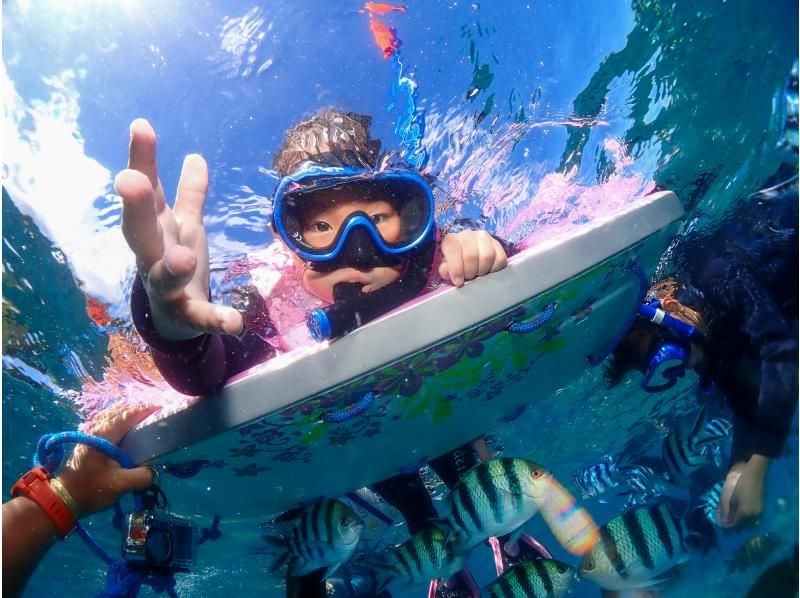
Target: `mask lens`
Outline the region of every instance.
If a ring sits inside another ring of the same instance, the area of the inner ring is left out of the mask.
[[[373,240],[377,252],[392,255],[405,253],[421,242],[429,233],[433,226],[433,199],[430,189],[423,179],[414,173],[400,171],[376,172],[358,172],[345,169],[332,169],[349,171],[349,175],[295,176],[293,181],[280,187],[275,199],[274,225],[278,233],[291,248],[305,259],[325,261],[336,259],[348,243],[348,237],[356,232],[368,234]],[[336,206],[352,206],[352,211],[345,214],[336,211]]]

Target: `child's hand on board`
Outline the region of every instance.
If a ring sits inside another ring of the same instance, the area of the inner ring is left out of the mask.
[[[439,275],[459,288],[464,282],[486,274],[498,271],[506,267],[507,263],[507,255],[500,242],[484,231],[464,231],[445,235],[441,242],[442,262],[439,267]]]

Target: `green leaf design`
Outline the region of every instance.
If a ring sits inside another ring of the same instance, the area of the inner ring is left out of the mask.
[[[567,341],[564,337],[558,337],[546,342],[537,344],[535,347],[537,351],[544,352],[555,352],[560,350],[566,345]]]
[[[453,409],[452,403],[441,398],[438,398],[434,410],[432,420],[434,424],[439,424],[443,423],[452,415]]]
[[[398,404],[398,408],[402,410],[408,409],[415,403],[419,400],[419,391],[413,395],[402,398]]]
[[[412,409],[405,414],[405,419],[413,419],[422,415],[425,411],[430,405],[431,401],[431,395],[425,394],[420,402]]]
[[[327,431],[329,426],[326,422],[320,422],[317,424],[301,437],[299,444],[306,445],[311,444],[325,435]]]

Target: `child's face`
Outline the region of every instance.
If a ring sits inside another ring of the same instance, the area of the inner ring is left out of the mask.
[[[402,232],[400,215],[394,206],[386,200],[369,200],[341,198],[334,203],[328,205],[318,212],[312,213],[303,224],[303,237],[311,246],[321,248],[330,245],[348,216],[357,211],[365,212],[371,219],[384,240],[388,243],[395,243],[401,240]],[[394,267],[381,266],[367,269],[343,268],[328,272],[320,272],[305,268],[303,275],[303,283],[307,290],[316,296],[328,302],[333,302],[333,287],[340,282],[356,282],[364,285],[362,290],[366,293],[376,290],[395,281],[400,277],[403,265]]]

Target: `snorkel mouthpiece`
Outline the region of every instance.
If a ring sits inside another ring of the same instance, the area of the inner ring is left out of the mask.
[[[340,337],[400,306],[415,297],[424,289],[431,267],[436,245],[433,235],[427,242],[411,251],[405,271],[399,279],[377,290],[367,293],[362,292],[363,285],[359,283],[343,282],[336,284],[333,289],[334,304],[311,311],[307,317],[307,325],[312,338],[318,342]]]

